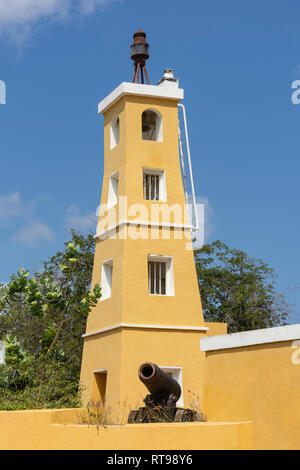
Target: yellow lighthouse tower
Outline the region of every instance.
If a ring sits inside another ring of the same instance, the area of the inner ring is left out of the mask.
[[[113,408],[122,403],[131,408],[141,404],[146,388],[138,381],[137,370],[142,362],[151,361],[172,375],[181,384],[182,392],[178,405],[187,405],[188,391],[201,392],[203,372],[199,366],[201,358],[199,339],[207,333],[208,327],[204,324],[191,241],[191,227],[186,212],[186,203],[181,174],[178,145],[178,104],[183,98],[183,91],[174,77],[172,71],[168,70],[158,86],[123,82],[99,103],[98,110],[104,117],[104,173],[98,226],[97,232],[92,284],[99,283],[102,288],[102,299],[89,315],[85,334],[81,376],[84,403],[101,400],[108,407]],[[145,33],[138,31],[134,38],[145,42]]]

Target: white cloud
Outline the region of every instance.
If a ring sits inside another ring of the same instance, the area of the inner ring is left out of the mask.
[[[9,194],[0,194],[0,227],[2,230],[1,236],[3,237],[3,229],[11,229],[14,231],[10,236],[13,241],[29,246],[41,241],[50,241],[55,237],[54,232],[45,224],[36,218],[35,213],[35,202],[23,202],[19,192],[13,192]]]
[[[54,232],[45,224],[36,219],[30,221],[16,233],[12,237],[14,241],[21,243],[27,246],[32,246],[39,242],[44,241],[52,241],[55,237]]]
[[[42,22],[49,21],[56,21],[73,18],[74,16],[87,15],[94,13],[98,9],[103,8],[111,4],[122,0],[0,0],[0,34],[7,36],[11,41],[20,47],[31,36],[33,32]]]
[[[110,4],[114,0],[80,0],[80,5],[79,5],[81,13],[88,14],[92,13],[100,6],[106,6]]]
[[[7,35],[11,41],[19,45],[23,44],[31,34],[33,29],[39,21],[47,19],[57,19],[62,18],[68,14],[70,4],[70,0],[0,0],[0,33],[3,35]]]
[[[59,14],[60,15],[67,12],[69,5],[69,0],[0,0],[0,25],[4,26],[11,25],[20,25],[29,22],[34,22],[45,17],[55,14]]]
[[[19,193],[15,192],[10,194],[4,195],[0,195],[0,222],[12,216],[18,215],[19,214],[21,205]]]
[[[117,0],[0,0],[0,33],[7,33],[15,41],[20,43],[28,38],[32,32],[33,28],[38,25],[39,22],[47,20],[59,20],[69,18],[75,15],[86,15],[95,12],[98,8],[107,6]]]
[[[33,214],[34,204],[32,203],[22,203],[20,195],[18,192],[13,192],[9,194],[0,195],[0,227],[8,227],[11,223],[12,219],[19,218],[24,218],[29,217]]]
[[[90,231],[95,232],[96,225],[97,221],[96,216],[94,213],[85,214],[81,214],[81,212],[77,205],[73,204],[68,209],[66,213],[66,228],[68,229],[72,228],[81,232],[88,232]]]

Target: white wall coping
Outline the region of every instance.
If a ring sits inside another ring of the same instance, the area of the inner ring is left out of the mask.
[[[248,346],[261,344],[300,339],[300,324],[294,324],[296,325],[291,325],[261,329],[236,333],[208,337],[200,339],[200,347],[201,351],[210,351]]]
[[[118,100],[125,95],[137,95],[151,97],[172,99],[178,101],[183,99],[184,95],[184,90],[179,88],[157,86],[153,85],[140,84],[125,82],[123,82],[117,87],[107,96],[98,104],[98,113],[102,114]]]
[[[197,331],[208,331],[210,327],[188,326],[165,325],[145,324],[120,323],[115,325],[111,326],[98,330],[93,331],[82,335],[83,338],[99,334],[120,328],[131,328],[152,329],[163,329],[174,330]]]

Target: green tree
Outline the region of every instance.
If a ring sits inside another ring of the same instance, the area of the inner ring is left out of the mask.
[[[66,243],[64,251],[57,253],[44,263],[43,270],[30,277],[29,272],[19,268],[18,273],[12,276],[9,283],[0,289],[0,338],[6,336],[6,349],[8,360],[6,365],[0,367],[0,387],[5,383],[8,388],[21,390],[26,388],[26,404],[30,399],[29,387],[33,387],[35,391],[39,388],[38,396],[42,395],[49,406],[61,401],[63,388],[57,387],[56,379],[62,383],[71,384],[72,390],[78,387],[82,350],[82,335],[85,330],[86,318],[101,296],[101,288],[97,283],[90,292],[94,247],[94,240],[92,235],[84,236],[72,231],[72,240]],[[47,395],[47,391],[40,388],[46,377],[48,381],[57,392],[53,395]],[[27,381],[30,374],[31,380]]]
[[[204,316],[206,321],[227,323],[229,332],[236,332],[283,325],[289,312],[289,306],[282,295],[276,292],[275,285],[275,276],[272,268],[260,260],[252,258],[242,251],[230,248],[220,241],[216,241],[195,251],[195,259]]]

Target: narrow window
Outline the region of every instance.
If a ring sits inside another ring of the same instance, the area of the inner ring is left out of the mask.
[[[115,172],[114,174],[110,176],[108,194],[108,202],[107,204],[108,208],[109,208],[117,204],[118,196],[118,172]]]
[[[111,121],[110,130],[110,149],[114,148],[115,146],[119,144],[119,118],[116,114]]]
[[[173,292],[172,265],[170,257],[162,257],[157,256],[149,255],[148,260],[148,273],[149,295],[174,295]]]
[[[150,289],[149,293],[152,294],[162,295],[166,295],[166,263],[162,262],[153,262],[149,261],[149,287]]]
[[[158,170],[144,169],[143,174],[143,183],[144,199],[148,200],[159,201],[166,201],[166,193],[165,176],[164,171]]]
[[[105,404],[106,392],[107,374],[107,370],[106,369],[103,369],[99,370],[95,370],[94,373],[93,381],[92,386],[92,399],[96,404],[100,406],[104,406]]]
[[[142,140],[162,141],[162,119],[160,114],[156,111],[149,109],[142,113]]]
[[[104,300],[111,297],[112,291],[112,285],[113,265],[113,260],[112,259],[105,261],[102,265],[102,274],[101,281],[102,295],[101,300]]]

